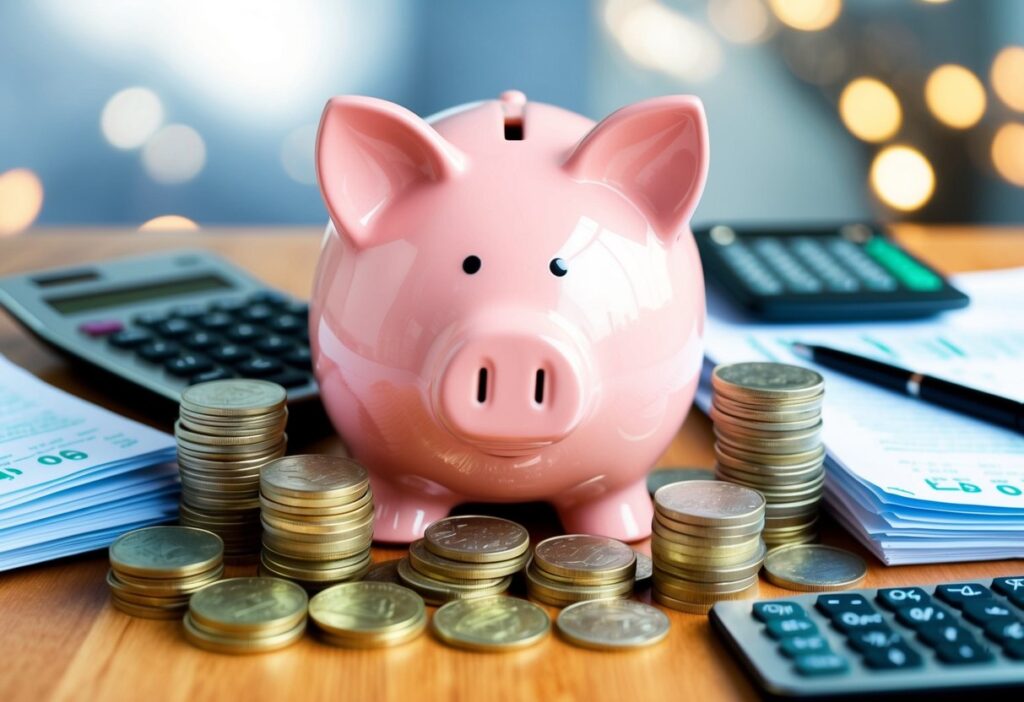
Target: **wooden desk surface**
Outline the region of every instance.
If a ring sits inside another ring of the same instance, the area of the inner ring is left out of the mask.
[[[250,700],[343,699],[408,702],[430,700],[681,700],[756,699],[756,692],[712,633],[705,617],[669,612],[673,627],[666,642],[648,650],[629,653],[598,653],[572,647],[553,636],[534,648],[511,654],[478,654],[449,649],[427,635],[408,645],[385,651],[348,651],[325,646],[309,638],[284,651],[251,657],[234,657],[202,652],[184,642],[177,623],[134,619],[113,609],[108,601],[105,551],[0,574],[0,700],[197,700],[227,698]],[[167,248],[192,247],[218,251],[276,287],[306,298],[319,245],[319,229],[207,230],[200,234],[112,233],[95,230],[40,231],[0,241],[0,275]],[[1024,265],[1024,230],[902,226],[897,234],[908,248],[947,272]],[[0,314],[0,352],[52,383],[143,421],[136,406],[106,397],[100,385],[22,332],[6,315]],[[863,553],[871,565],[865,586],[872,587],[1000,576],[1023,572],[1024,565],[1016,561],[924,566],[883,567],[834,525],[826,524],[823,540]],[[694,410],[659,465],[711,466],[713,462],[709,421]],[[537,534],[558,529],[553,514],[535,518],[523,516]],[[323,439],[291,450],[338,451],[337,439]],[[761,597],[786,595],[786,591],[762,582]],[[375,560],[398,557],[399,549],[375,549]]]

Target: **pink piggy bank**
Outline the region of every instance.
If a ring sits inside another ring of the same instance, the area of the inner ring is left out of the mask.
[[[398,105],[365,96],[332,98],[323,114],[316,147],[319,182],[330,216],[312,297],[310,331],[316,373],[327,412],[354,455],[368,467],[376,504],[375,539],[408,543],[460,502],[548,501],[555,506],[566,531],[637,540],[651,533],[652,505],[645,486],[646,475],[677,432],[692,402],[701,366],[705,302],[701,265],[688,223],[705,183],[708,160],[707,129],[701,101],[691,96],[665,96],[624,107],[599,123],[511,91],[497,99],[457,107],[425,120]]]

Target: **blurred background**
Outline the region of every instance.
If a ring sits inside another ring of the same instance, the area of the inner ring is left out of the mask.
[[[452,0],[294,0],[37,0],[0,3],[0,234],[14,234],[34,225],[204,226],[222,224],[322,223],[327,218],[314,182],[313,145],[320,109],[331,94],[360,93],[396,101],[424,116],[464,102],[495,97],[506,88],[522,89],[533,100],[554,103],[597,119],[632,101],[665,93],[694,93],[704,98],[711,131],[712,158],[709,184],[694,221],[791,222],[871,217],[952,222],[1024,222],[1024,3],[1017,0]]]

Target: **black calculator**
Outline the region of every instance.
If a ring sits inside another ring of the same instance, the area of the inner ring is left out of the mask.
[[[712,624],[762,691],[775,698],[807,698],[842,697],[862,699],[871,693],[881,699],[898,694],[946,693],[984,688],[1024,688],[1024,575],[991,580],[825,593],[772,600],[719,602],[708,613]]]
[[[750,316],[764,320],[782,322],[872,320],[920,317],[966,306],[970,298],[952,286],[941,274],[904,250],[875,225],[857,224],[810,228],[752,228],[719,224],[694,231],[707,279]]]
[[[290,404],[318,397],[317,384],[312,376],[307,303],[270,288],[236,266],[208,252],[180,250],[18,275],[0,279],[0,303],[29,330],[52,346],[176,404],[184,388],[197,382],[238,377],[267,379],[286,387]]]

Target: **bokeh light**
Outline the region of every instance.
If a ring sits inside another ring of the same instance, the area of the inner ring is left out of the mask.
[[[911,211],[921,208],[931,198],[935,187],[935,176],[932,166],[926,157],[918,150],[908,146],[897,145],[884,148],[876,156],[870,168],[870,184],[881,201],[896,210]]]
[[[707,80],[719,71],[722,58],[720,44],[707,29],[677,11],[651,0],[610,0],[605,7],[605,21],[610,31],[627,55],[638,64],[685,80],[697,82]]]
[[[42,208],[44,193],[41,181],[33,171],[23,168],[19,168],[0,173],[0,236],[16,234],[28,228],[37,218]]]
[[[100,126],[105,139],[112,145],[121,149],[134,149],[140,147],[153,135],[163,122],[164,112],[160,99],[152,90],[142,87],[131,87],[118,92],[108,100],[101,113]]]
[[[1014,110],[1024,112],[1024,46],[1011,46],[1003,49],[998,53],[993,63],[991,71],[991,80],[994,91],[1007,106]]]
[[[925,85],[925,98],[929,109],[939,121],[952,128],[965,129],[973,126],[980,120],[984,113],[986,105],[985,89],[978,78],[967,68],[954,64],[948,64],[937,67],[929,76]]]
[[[309,124],[297,128],[288,133],[283,140],[280,153],[282,166],[289,177],[297,182],[308,185],[316,184],[315,159],[315,145],[317,130],[317,124]]]
[[[163,215],[151,219],[140,225],[139,232],[162,231],[196,231],[200,229],[196,222],[186,217],[178,215]]]
[[[769,0],[769,6],[778,19],[791,28],[802,31],[818,31],[826,28],[835,22],[842,10],[842,0]]]
[[[771,16],[761,0],[709,0],[707,9],[709,21],[715,30],[726,40],[740,44],[751,44],[763,41],[772,33],[774,26]]]
[[[991,155],[994,167],[999,174],[1009,182],[1020,187],[1024,187],[1024,124],[1016,123],[1008,123],[1001,126],[996,132],[992,141],[991,150]]]
[[[171,124],[159,130],[146,142],[142,152],[142,161],[147,174],[157,182],[165,184],[175,184],[187,182],[196,176],[204,168],[206,157],[206,148],[202,137],[191,127],[181,124]]]
[[[839,112],[844,123],[851,133],[862,140],[870,142],[880,142],[892,137],[900,128],[902,120],[902,109],[896,94],[884,83],[874,78],[860,77],[850,82],[842,91],[839,101]]]

